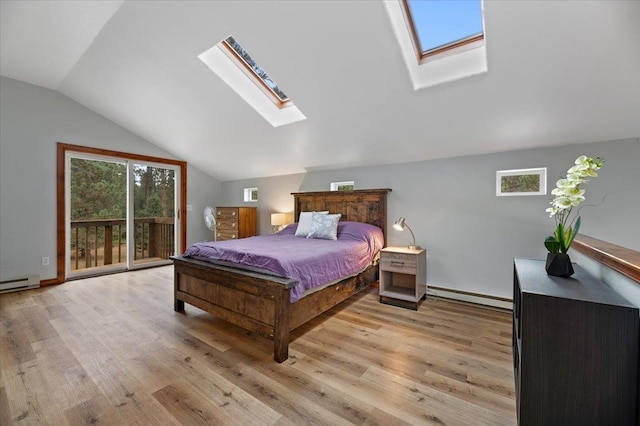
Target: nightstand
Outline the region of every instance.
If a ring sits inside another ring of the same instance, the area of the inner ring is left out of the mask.
[[[388,247],[381,250],[380,259],[379,301],[385,303],[403,307],[410,307],[417,311],[419,301],[426,299],[426,250],[422,249],[414,250],[402,247]]]

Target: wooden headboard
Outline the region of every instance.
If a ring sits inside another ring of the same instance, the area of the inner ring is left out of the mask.
[[[345,191],[333,191],[305,192],[291,193],[294,197],[294,216],[297,223],[300,212],[307,211],[324,211],[328,210],[331,213],[342,213],[341,220],[363,222],[375,225],[381,228],[386,242],[386,232],[387,216],[386,212],[387,200],[387,194],[391,189],[376,189]]]

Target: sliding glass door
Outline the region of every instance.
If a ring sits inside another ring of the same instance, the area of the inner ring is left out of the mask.
[[[66,231],[65,258],[67,278],[81,277],[170,263],[169,256],[176,254],[179,246],[179,222],[177,213],[179,209],[179,186],[180,166],[137,161],[121,158],[68,152],[65,159],[66,193]]]
[[[134,163],[132,168],[133,180],[132,202],[135,244],[131,246],[133,265],[143,265],[169,263],[169,256],[175,255],[177,229],[175,220],[177,208],[176,199],[176,173],[174,169],[161,165]]]

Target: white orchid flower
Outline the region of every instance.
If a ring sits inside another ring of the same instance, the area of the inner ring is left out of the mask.
[[[584,182],[586,182],[584,174],[580,173],[574,173],[572,174],[568,174],[566,180],[570,182],[574,186]]]
[[[583,155],[581,155],[575,160],[575,164],[582,164],[587,163],[589,159],[587,156]]]
[[[585,171],[590,169],[590,165],[586,163],[584,164],[583,164],[576,165],[568,169],[567,173],[570,174],[581,172]]]
[[[555,198],[553,206],[559,209],[565,210],[571,208],[572,204],[570,198],[565,196]]]
[[[556,186],[559,188],[562,188],[568,186],[573,186],[573,183],[566,179],[560,179],[556,182]]]
[[[567,170],[566,178],[560,179],[556,182],[556,187],[551,192],[554,197],[546,211],[551,218],[555,216],[556,228],[553,236],[549,237],[545,240],[545,244],[551,253],[562,253],[566,254],[570,247],[574,237],[579,232],[580,222],[580,217],[569,220],[574,207],[576,207],[585,200],[585,191],[579,187],[583,183],[588,182],[587,177],[598,177],[596,171],[602,167],[604,161],[600,156],[595,159],[582,155],[575,160],[573,166]],[[561,246],[554,248],[553,241]],[[559,237],[559,235],[568,236],[568,239]]]
[[[585,192],[585,190],[580,188],[576,186],[577,187],[569,188],[565,188],[564,191],[564,195],[567,196],[571,197],[578,196],[582,196]]]
[[[585,200],[585,197],[581,195],[576,195],[578,196],[574,196],[568,197],[571,207],[577,207],[581,202]]]

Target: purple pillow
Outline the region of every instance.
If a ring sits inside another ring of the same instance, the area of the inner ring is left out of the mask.
[[[379,250],[384,246],[384,239],[382,229],[374,225],[360,222],[340,221],[338,225],[337,236],[339,240],[348,240],[363,241],[367,242],[372,249],[377,252]]]

